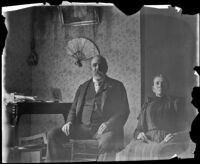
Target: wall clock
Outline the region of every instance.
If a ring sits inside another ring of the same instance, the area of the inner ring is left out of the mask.
[[[66,47],[66,51],[68,55],[72,56],[75,60],[75,64],[79,66],[80,68],[82,65],[82,61],[85,61],[90,59],[94,56],[99,55],[99,50],[97,46],[90,40],[86,38],[74,38],[70,40],[69,40]]]

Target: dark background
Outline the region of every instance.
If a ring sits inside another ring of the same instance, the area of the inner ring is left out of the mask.
[[[152,96],[152,80],[155,75],[163,74],[168,79],[170,84],[170,88],[169,93],[174,96],[187,97],[190,102],[190,92],[192,91],[192,87],[196,85],[195,77],[193,73],[193,69],[196,63],[196,30],[195,17],[184,15],[180,15],[176,13],[176,11],[163,10],[152,8],[144,8],[141,12],[141,57],[142,83],[142,103],[146,96]]]

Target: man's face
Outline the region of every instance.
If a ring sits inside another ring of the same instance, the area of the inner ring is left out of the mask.
[[[153,84],[152,89],[156,96],[159,97],[163,96],[166,92],[167,90],[167,86],[166,81],[162,78],[164,77],[155,77],[154,80]]]
[[[104,77],[105,75],[105,73],[103,71],[103,65],[100,58],[98,57],[94,57],[91,62],[92,76],[97,79],[100,79]]]

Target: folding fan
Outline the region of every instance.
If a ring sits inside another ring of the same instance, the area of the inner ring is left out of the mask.
[[[90,59],[94,56],[99,55],[99,51],[96,45],[91,41],[85,38],[76,38],[69,40],[67,44],[66,49],[67,54],[72,56],[72,57],[76,59],[76,60],[75,64],[79,66],[80,68],[82,65],[82,61],[85,61]]]

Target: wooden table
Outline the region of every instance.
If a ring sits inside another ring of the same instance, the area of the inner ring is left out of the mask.
[[[18,124],[20,119],[22,115],[27,114],[62,114],[65,120],[65,122],[69,111],[72,104],[73,103],[62,103],[52,102],[48,103],[44,102],[20,102],[16,103],[11,103],[7,104],[6,108],[6,112],[8,125],[12,127],[11,137],[10,138],[8,142],[10,143],[9,146],[10,147],[14,147],[18,146],[18,138],[19,140],[18,131]]]

